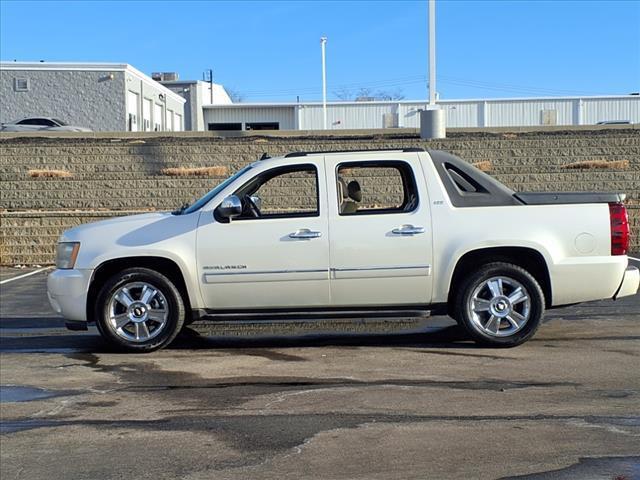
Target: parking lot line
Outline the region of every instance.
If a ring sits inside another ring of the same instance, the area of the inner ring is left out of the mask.
[[[628,258],[635,261],[640,262],[640,258],[636,258],[634,257],[628,256]]]
[[[46,267],[44,267],[33,271],[7,279],[0,281],[0,285],[1,285],[17,280],[27,277],[31,276],[49,269],[54,268],[50,266]]]

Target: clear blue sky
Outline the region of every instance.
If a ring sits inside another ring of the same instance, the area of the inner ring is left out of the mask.
[[[182,79],[201,79],[203,70],[213,68],[215,81],[242,93],[247,101],[294,101],[298,94],[303,101],[321,99],[320,36],[327,35],[328,92],[331,99],[337,91],[357,92],[361,88],[402,93],[408,99],[426,99],[427,51],[427,2],[423,1],[248,2],[178,1],[33,1],[0,0],[0,58],[5,61],[75,61],[128,63],[147,73],[154,71],[177,71]],[[464,98],[623,94],[640,91],[640,1],[471,1],[437,0],[438,90],[442,99]]]

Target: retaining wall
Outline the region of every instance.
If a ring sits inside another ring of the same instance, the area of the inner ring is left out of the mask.
[[[221,166],[230,174],[267,152],[273,156],[293,151],[346,150],[381,148],[423,147],[447,150],[471,162],[491,162],[489,173],[513,189],[521,191],[558,191],[613,190],[627,193],[633,232],[633,247],[640,250],[640,135],[636,129],[612,129],[529,132],[457,132],[442,140],[425,142],[411,134],[331,137],[327,136],[295,136],[226,138],[182,135],[161,138],[156,135],[81,137],[75,136],[45,137],[0,135],[0,264],[45,264],[53,262],[56,239],[63,230],[75,225],[112,216],[152,210],[172,209],[201,195],[228,175],[223,172],[217,177],[168,177],[161,173],[163,168]],[[70,172],[70,178],[31,178],[27,172],[31,169],[55,169]],[[596,162],[600,168],[567,168],[577,162]],[[380,178],[381,187],[386,179]]]

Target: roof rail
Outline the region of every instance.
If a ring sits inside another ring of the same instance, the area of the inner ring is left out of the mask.
[[[308,151],[292,152],[285,155],[284,158],[300,157],[309,155],[318,154],[343,153],[377,152],[391,151],[410,152],[425,152],[426,150],[421,147],[411,147],[407,148],[389,148],[379,149],[357,150],[338,150],[316,151]]]

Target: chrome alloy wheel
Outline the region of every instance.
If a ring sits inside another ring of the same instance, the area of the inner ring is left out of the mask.
[[[512,335],[522,329],[529,319],[531,312],[531,301],[530,294],[522,284],[512,278],[503,276],[496,276],[488,279],[478,285],[473,291],[469,299],[467,307],[469,317],[480,332],[495,337],[504,337]]]
[[[165,296],[159,289],[145,282],[132,282],[118,288],[112,295],[108,306],[109,326],[116,335],[128,341],[135,342],[145,342],[157,336],[163,329],[167,323],[169,312]]]

